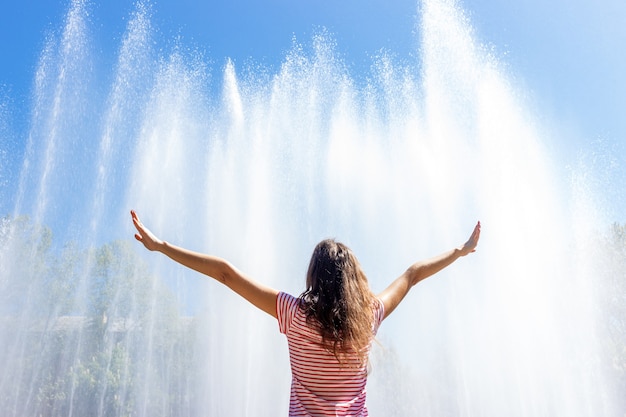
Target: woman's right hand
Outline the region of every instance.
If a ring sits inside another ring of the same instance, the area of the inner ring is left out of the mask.
[[[145,248],[151,251],[159,250],[159,249],[163,242],[159,239],[148,229],[142,224],[134,210],[131,210],[131,214],[134,225],[138,233],[135,234],[135,238],[144,245]]]
[[[475,227],[470,237],[466,243],[460,248],[461,256],[464,256],[470,253],[475,252],[480,236],[481,225],[479,221]]]

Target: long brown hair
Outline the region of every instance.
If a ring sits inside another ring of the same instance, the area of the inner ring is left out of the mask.
[[[307,273],[306,290],[300,295],[301,307],[305,313],[308,322],[318,326],[322,337],[322,345],[328,349],[342,362],[346,353],[353,349],[362,365],[367,362],[367,349],[373,338],[373,322],[374,314],[373,305],[375,298],[369,287],[368,281],[356,257],[347,246],[332,239],[326,239],[319,243],[314,250]]]

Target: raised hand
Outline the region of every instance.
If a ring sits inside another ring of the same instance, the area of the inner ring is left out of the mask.
[[[478,221],[470,237],[466,243],[460,248],[462,257],[470,253],[475,252],[480,237],[481,225]]]
[[[134,226],[135,226],[138,232],[134,235],[136,239],[144,245],[147,250],[153,251],[157,250],[164,243],[159,239],[148,229],[142,224],[134,210],[131,210],[131,214]]]

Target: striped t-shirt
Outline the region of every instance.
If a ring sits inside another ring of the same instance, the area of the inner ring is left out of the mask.
[[[358,358],[354,355],[345,359],[346,363],[340,364],[334,354],[321,346],[321,336],[316,329],[307,324],[305,314],[299,306],[299,299],[281,291],[277,299],[277,315],[280,331],[287,336],[292,376],[289,416],[367,416],[368,412],[365,404],[367,372],[366,365],[358,367]],[[376,300],[373,328],[375,335],[384,316],[383,302]]]

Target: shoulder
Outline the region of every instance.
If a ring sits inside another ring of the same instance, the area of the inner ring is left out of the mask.
[[[278,293],[277,298],[277,304],[280,306],[284,306],[290,308],[292,308],[299,305],[299,298],[285,292],[280,292]]]
[[[287,293],[283,292],[279,292],[277,297],[276,304],[277,302],[276,309],[277,317],[281,333],[285,333],[289,330],[289,326],[299,307],[300,302],[299,298]]]

